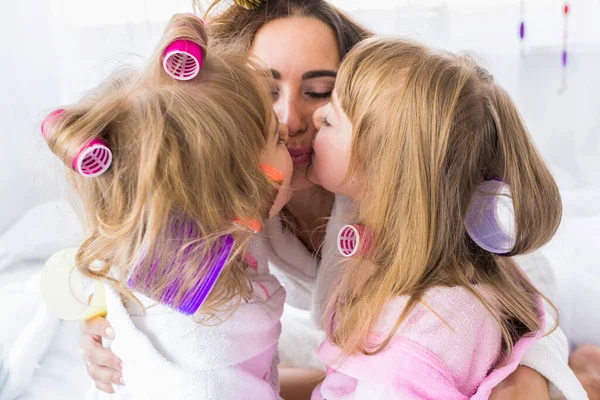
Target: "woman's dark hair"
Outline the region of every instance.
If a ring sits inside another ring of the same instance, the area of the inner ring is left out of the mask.
[[[217,40],[230,41],[240,44],[245,50],[249,50],[256,34],[264,25],[273,20],[295,16],[311,17],[321,21],[331,27],[337,39],[341,59],[359,42],[373,35],[370,31],[353,20],[339,9],[324,0],[263,0],[255,10],[249,10],[235,3],[221,11],[219,6],[222,0],[216,0],[211,5],[205,15],[211,37]]]

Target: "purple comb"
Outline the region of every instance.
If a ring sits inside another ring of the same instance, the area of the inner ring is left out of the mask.
[[[173,242],[172,249],[173,256],[169,261],[168,256],[165,262],[171,264],[167,266],[161,265],[159,260],[153,260],[143,277],[138,270],[139,265],[150,259],[148,254],[142,255],[139,262],[135,265],[128,279],[128,287],[142,293],[161,303],[173,308],[186,315],[194,314],[204,302],[214,287],[233,249],[234,241],[232,234],[219,237],[205,259],[201,261],[194,279],[195,283],[191,286],[186,285],[189,289],[182,294],[176,304],[178,296],[182,289],[182,282],[179,276],[185,269],[193,267],[189,263],[192,251],[203,251],[188,243],[198,239],[200,235],[194,223],[187,221],[178,221],[172,224],[171,231],[172,236],[165,240]],[[164,290],[157,296],[152,294],[157,285],[164,286]],[[165,276],[170,279],[164,282]],[[159,273],[158,268],[164,269]],[[183,246],[187,247],[182,251]]]
[[[505,254],[510,252],[514,247],[516,239],[513,234],[514,230],[514,211],[509,186],[497,178],[492,179],[480,184],[470,203],[465,219],[465,227],[472,240],[480,247],[492,253],[499,254]]]

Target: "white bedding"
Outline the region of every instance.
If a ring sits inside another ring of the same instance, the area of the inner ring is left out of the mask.
[[[37,277],[48,257],[61,248],[77,246],[82,239],[82,231],[77,218],[70,206],[59,202],[49,202],[33,208],[0,236],[0,325],[0,346],[3,350],[0,354],[6,365],[9,351],[14,347],[15,342],[29,325],[41,303]],[[74,399],[83,398],[91,383],[80,356],[77,322],[57,322],[48,326],[51,341],[46,352],[39,357],[39,364],[18,398],[23,399]],[[5,400],[7,396],[6,387],[2,391],[2,383],[0,378],[0,399]]]
[[[79,332],[76,322],[57,321],[58,326],[51,338],[51,345],[42,357],[30,380],[18,398],[30,400],[51,399],[82,399],[91,382],[81,358],[78,344]],[[41,267],[41,264],[23,264],[14,266],[20,272],[12,271],[12,283],[0,289],[0,304],[11,304],[8,310],[0,313],[0,342],[4,344],[5,351],[10,349],[20,333],[24,330],[35,314],[40,302],[35,276]],[[7,400],[6,394],[0,389],[0,399]],[[0,273],[1,278],[5,277],[5,273]]]

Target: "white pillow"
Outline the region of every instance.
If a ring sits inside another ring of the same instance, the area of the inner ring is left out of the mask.
[[[62,201],[52,201],[36,206],[28,211],[5,232],[0,237],[0,271],[16,263],[23,261],[43,261],[42,263],[58,250],[70,247],[78,247],[84,239],[83,229],[78,217],[70,205]]]

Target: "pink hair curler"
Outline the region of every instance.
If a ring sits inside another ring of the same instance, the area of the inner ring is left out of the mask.
[[[357,254],[362,255],[366,254],[370,248],[371,236],[363,225],[345,225],[340,230],[338,234],[337,241],[338,250],[343,257],[351,257]]]
[[[163,62],[163,67],[168,75],[177,80],[187,81],[196,77],[201,69],[203,62],[203,52],[201,46],[193,41],[180,39],[169,44],[164,53]]]
[[[110,166],[112,162],[112,153],[109,147],[103,140],[97,138],[94,139],[80,150],[74,158],[72,162],[72,168],[84,177],[96,177],[104,173]]]
[[[45,117],[41,125],[41,133],[45,140],[48,140],[47,135],[53,124],[57,121],[59,116],[66,110],[63,109],[58,109],[53,111]]]
[[[514,234],[515,230],[514,209],[511,197],[509,186],[499,179],[495,178],[480,184],[470,203],[465,219],[465,227],[472,240],[480,247],[492,253],[499,254],[505,254],[510,252],[514,247],[516,240]]]

